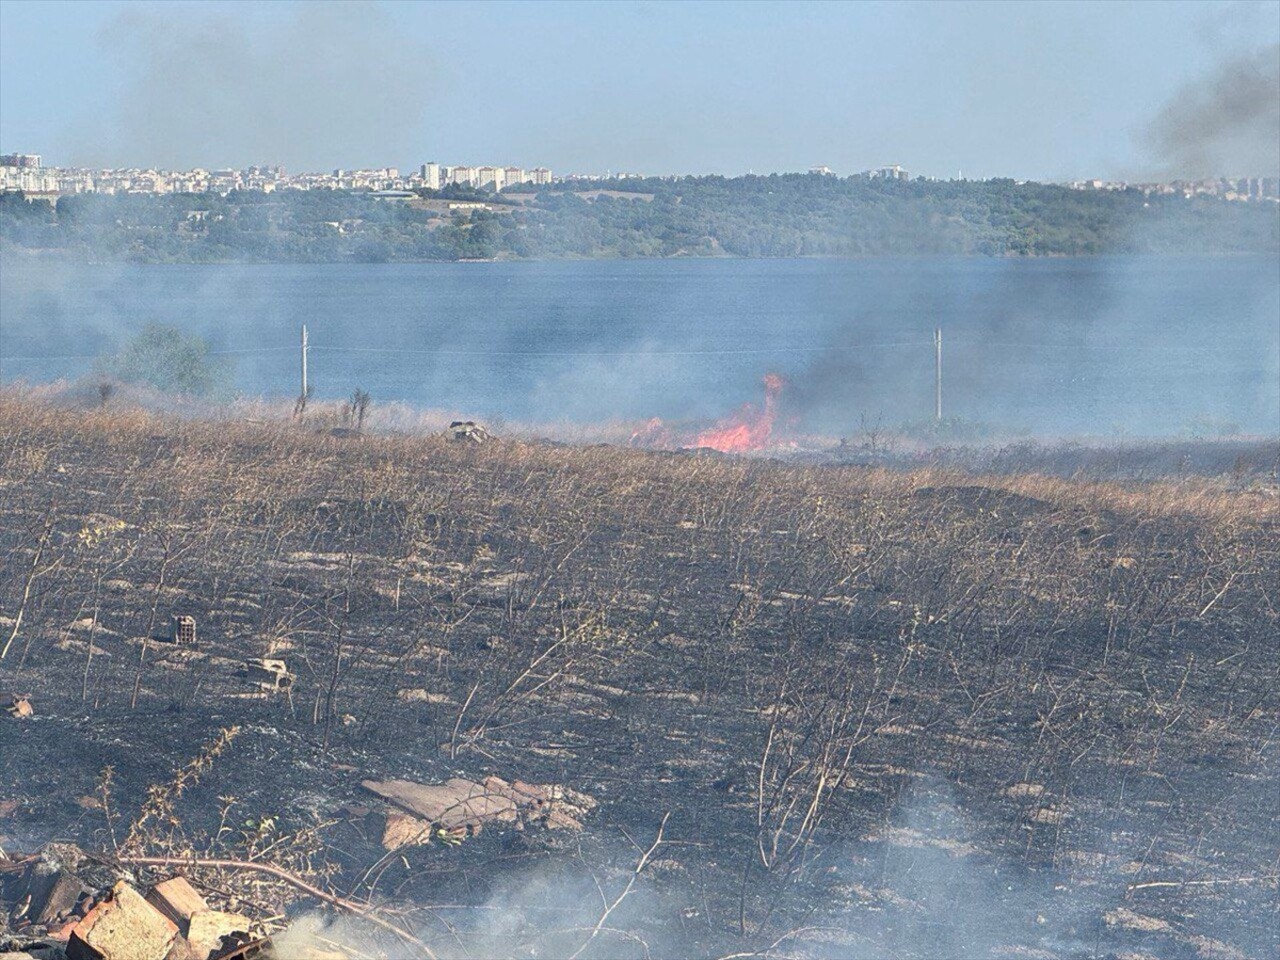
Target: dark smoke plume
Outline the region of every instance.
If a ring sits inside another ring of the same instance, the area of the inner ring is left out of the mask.
[[[1280,173],[1280,43],[1247,53],[1237,54],[1219,64],[1212,75],[1183,89],[1164,106],[1147,130],[1146,141],[1168,173],[1180,177],[1237,176],[1274,176]]]

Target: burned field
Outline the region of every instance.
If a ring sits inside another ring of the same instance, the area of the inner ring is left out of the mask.
[[[260,885],[202,858],[272,865],[408,931],[436,956],[1112,957],[1264,957],[1280,952],[1280,611],[1280,504],[1203,478],[1121,487],[1027,476],[883,471],[598,448],[310,434],[294,425],[183,422],[125,413],[62,412],[7,397],[0,408],[0,693],[28,698],[30,716],[0,716],[0,847],[10,858],[54,840],[76,842],[104,872],[146,885],[151,861],[168,861],[208,897],[277,932],[277,956],[324,904],[290,886]],[[371,954],[414,955],[425,950],[340,908],[323,936]],[[452,818],[431,790],[474,788],[491,814]],[[193,617],[196,635],[173,642],[172,617]]]

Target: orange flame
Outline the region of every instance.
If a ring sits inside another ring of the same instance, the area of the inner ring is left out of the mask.
[[[737,414],[706,430],[700,432],[690,446],[708,448],[727,453],[743,453],[761,449],[767,445],[772,435],[776,416],[776,403],[784,384],[783,378],[776,373],[769,373],[764,376],[765,397],[763,409],[758,411],[749,404]]]

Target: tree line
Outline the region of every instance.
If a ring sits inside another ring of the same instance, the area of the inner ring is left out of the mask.
[[[727,178],[718,176],[560,183],[498,194],[466,189],[421,192],[407,202],[354,191],[233,192],[225,196],[206,194],[68,195],[53,203],[12,193],[0,196],[0,250],[53,252],[87,259],[145,262],[369,262],[483,259],[653,258],[688,256],[787,257],[850,257],[888,255],[1070,256],[1127,253],[1231,253],[1280,251],[1280,207],[1272,203],[1238,203],[1209,197],[1149,196],[1138,190],[1090,191],[1003,179],[983,181],[896,181],[792,174]],[[449,200],[487,201],[486,209],[449,209]]]

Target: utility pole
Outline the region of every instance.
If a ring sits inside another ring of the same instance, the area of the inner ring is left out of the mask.
[[[934,343],[935,347],[935,420],[939,422],[942,420],[942,329],[938,326],[935,330]]]
[[[308,394],[308,332],[305,323],[301,329],[301,399],[304,404]]]

